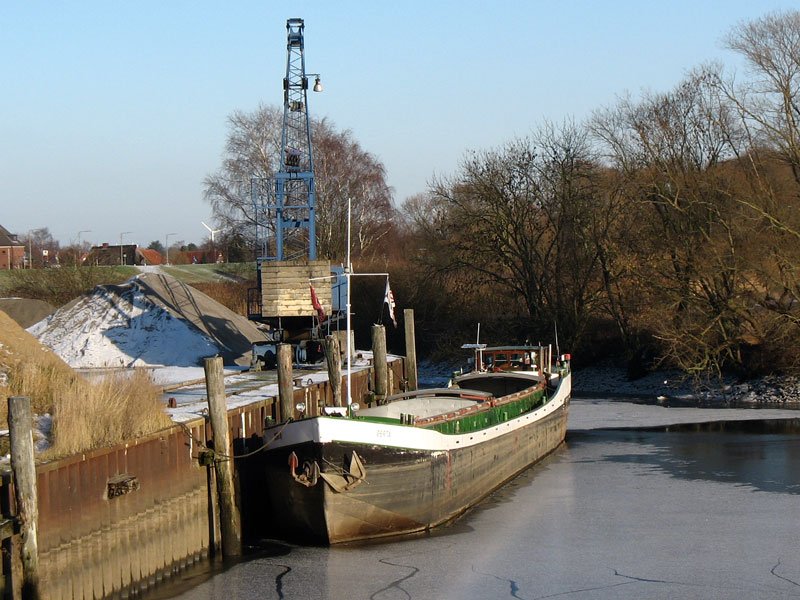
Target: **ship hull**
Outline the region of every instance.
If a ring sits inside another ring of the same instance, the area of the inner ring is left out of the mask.
[[[425,429],[381,423],[366,423],[339,418],[319,417],[288,424],[265,456],[270,508],[276,526],[275,535],[291,540],[321,544],[333,544],[424,531],[455,518],[497,488],[559,447],[565,437],[569,403],[569,379],[568,375],[551,399],[541,407],[489,428],[459,435],[449,435]],[[352,457],[356,454],[363,470],[353,474]],[[316,468],[338,482],[313,475]]]

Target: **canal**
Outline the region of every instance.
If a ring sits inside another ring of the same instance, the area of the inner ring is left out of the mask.
[[[542,599],[739,598],[800,598],[800,423],[790,411],[675,409],[601,400],[573,400],[567,444],[494,494],[457,521],[430,534],[409,539],[347,547],[321,548],[297,547],[265,540],[245,561],[216,570],[206,567],[154,591],[147,599],[246,600],[279,598],[330,599],[475,599],[498,598]]]

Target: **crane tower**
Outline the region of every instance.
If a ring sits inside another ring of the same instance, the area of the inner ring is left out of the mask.
[[[251,191],[258,240],[257,257],[258,287],[248,290],[248,317],[269,327],[272,342],[289,340],[304,352],[304,344],[319,337],[323,322],[328,328],[334,316],[340,313],[340,293],[334,298],[331,281],[332,268],[329,260],[317,259],[315,220],[316,201],[313,156],[307,98],[310,77],[314,78],[313,91],[323,91],[319,74],[306,72],[304,50],[304,21],[299,18],[287,19],[287,49],[286,70],[283,82],[283,115],[279,159],[274,175],[270,178],[252,177]],[[345,289],[337,281],[336,290]],[[311,297],[311,288],[315,290],[316,298]]]
[[[287,49],[286,72],[283,81],[283,117],[279,164],[273,180],[267,183],[254,179],[251,187],[260,245],[258,261],[306,258],[312,261],[317,259],[316,244],[315,217],[316,202],[313,157],[307,97],[309,75],[315,77],[313,91],[323,91],[319,74],[307,74],[305,70],[304,41],[304,21],[299,18],[287,19]]]

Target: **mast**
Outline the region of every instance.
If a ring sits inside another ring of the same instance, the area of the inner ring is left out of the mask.
[[[345,273],[346,281],[346,340],[347,348],[346,352],[347,358],[347,400],[348,416],[351,412],[352,398],[351,388],[352,382],[352,369],[351,365],[352,361],[351,350],[351,302],[350,298],[351,276],[351,259],[350,255],[351,237],[351,199],[348,194],[347,225],[347,240]]]

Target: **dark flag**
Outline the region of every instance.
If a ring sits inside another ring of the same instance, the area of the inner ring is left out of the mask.
[[[317,295],[313,285],[310,285],[310,290],[312,305],[315,310],[316,310],[320,323],[324,322],[326,318],[326,314],[324,308],[320,302]]]

